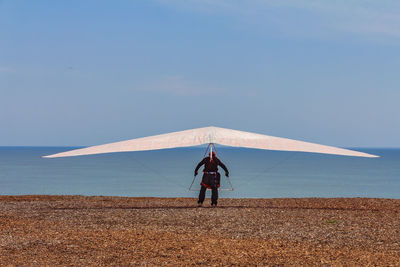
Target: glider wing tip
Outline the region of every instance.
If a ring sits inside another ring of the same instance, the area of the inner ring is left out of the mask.
[[[364,154],[363,157],[374,158],[379,158],[380,156],[379,155],[367,154],[365,152],[365,156]]]
[[[53,158],[58,157],[57,154],[50,154],[52,155],[47,155],[41,157],[43,158]]]

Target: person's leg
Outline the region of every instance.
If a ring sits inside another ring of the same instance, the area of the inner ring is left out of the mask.
[[[202,185],[200,191],[199,195],[198,204],[200,205],[204,202],[206,191],[207,188]]]
[[[217,205],[218,197],[218,190],[216,186],[215,186],[213,187],[212,188],[212,205]]]
[[[213,178],[214,179],[210,179],[210,184],[212,188],[211,204],[213,205],[217,205],[218,197],[218,191],[216,178],[218,177],[215,176],[211,178]]]
[[[206,191],[207,188],[203,185],[203,183],[207,183],[206,174],[203,174],[202,178],[201,183],[200,182],[201,187],[199,195],[198,204],[200,205],[204,202]]]

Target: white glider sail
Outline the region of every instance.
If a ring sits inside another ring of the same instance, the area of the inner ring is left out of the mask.
[[[140,138],[100,145],[44,156],[46,158],[77,156],[117,152],[140,151],[164,149],[182,147],[194,146],[206,144],[219,144],[227,146],[271,150],[308,152],[349,156],[368,157],[380,157],[373,155],[356,151],[295,140],[241,131],[215,127],[205,127],[201,128],[188,130],[158,135]]]

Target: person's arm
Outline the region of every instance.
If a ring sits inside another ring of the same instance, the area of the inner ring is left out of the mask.
[[[222,167],[224,169],[225,173],[226,176],[229,177],[229,172],[226,166],[218,159],[218,165]]]
[[[198,170],[204,163],[205,165],[205,158],[200,162],[199,162],[195,169],[194,175],[197,176],[198,172]]]

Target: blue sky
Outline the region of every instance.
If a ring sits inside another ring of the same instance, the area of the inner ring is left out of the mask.
[[[223,127],[346,147],[400,147],[400,1],[339,0],[335,1],[310,0],[266,1],[205,0],[137,1],[39,1],[0,0],[0,145],[91,145],[174,131],[213,125]]]

